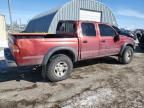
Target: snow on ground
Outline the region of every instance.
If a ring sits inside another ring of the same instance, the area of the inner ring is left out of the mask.
[[[63,108],[67,108],[80,107],[80,108],[85,107],[90,107],[94,106],[97,107],[101,105],[103,103],[108,104],[112,102],[116,96],[114,92],[109,88],[100,88],[102,89],[98,89],[97,91],[88,91],[83,93],[78,96],[77,96],[72,99],[71,99],[64,103]]]
[[[4,72],[1,70],[7,67],[6,66],[4,59],[4,50],[3,49],[8,47],[8,44],[7,43],[9,42],[0,40],[0,73]]]
[[[7,48],[8,46],[8,42],[6,41],[4,41],[0,40],[0,48]]]
[[[9,42],[5,41],[0,40],[0,60],[2,58],[4,58],[4,51],[2,50],[1,49],[8,48],[8,43]]]
[[[4,56],[4,51],[2,49],[0,52],[0,58],[3,58]]]

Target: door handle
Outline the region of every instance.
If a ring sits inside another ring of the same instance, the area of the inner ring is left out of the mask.
[[[105,40],[100,41],[104,43],[107,41]]]
[[[86,40],[84,40],[83,43],[88,43],[88,41]]]

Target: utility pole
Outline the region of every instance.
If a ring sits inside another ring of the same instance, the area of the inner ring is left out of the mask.
[[[19,31],[21,31],[21,17],[19,20]]]
[[[12,19],[11,6],[11,0],[8,0],[8,4],[9,12],[10,23],[10,27],[12,31],[13,29],[13,24]]]

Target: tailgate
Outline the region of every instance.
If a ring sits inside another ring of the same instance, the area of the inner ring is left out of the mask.
[[[14,51],[13,46],[14,45],[15,45],[16,38],[11,34],[9,34],[8,37],[8,45],[12,54],[13,54],[13,49]]]
[[[19,39],[23,39],[36,38],[34,39],[42,37],[49,35],[46,33],[11,33],[10,35],[9,33],[8,40],[8,45],[13,55],[16,55],[14,54],[19,52],[19,47],[18,49],[19,46],[17,44],[17,40]]]

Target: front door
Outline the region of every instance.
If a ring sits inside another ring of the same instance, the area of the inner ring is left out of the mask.
[[[121,46],[120,48],[121,43],[120,45],[121,42],[121,39],[120,39],[115,40],[114,36],[115,37],[117,33],[116,32],[111,26],[104,24],[99,24],[99,28],[100,34],[99,32],[100,38],[100,54],[101,56],[105,56],[109,55],[118,54],[120,50]]]
[[[97,35],[96,29],[96,25],[93,23],[87,22],[83,22],[80,24],[81,28],[81,41],[80,39],[81,45],[81,59],[86,59],[93,58],[97,56],[98,56],[99,52],[99,37]]]

